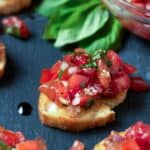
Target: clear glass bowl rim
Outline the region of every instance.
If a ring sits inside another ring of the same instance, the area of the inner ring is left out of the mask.
[[[145,13],[146,13],[150,14],[150,10],[138,7],[139,6],[134,5],[126,0],[110,0],[117,4],[121,4],[120,5],[125,7],[129,9],[130,10],[135,10],[139,12],[146,14]],[[145,19],[150,23],[150,16],[146,16],[146,15],[145,16],[141,16],[137,14],[136,15],[138,16]],[[130,14],[131,12],[134,16],[135,14],[134,13],[130,11]]]

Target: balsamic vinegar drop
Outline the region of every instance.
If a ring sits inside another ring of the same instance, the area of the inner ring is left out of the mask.
[[[26,116],[31,115],[32,111],[32,106],[27,102],[23,102],[19,104],[17,108],[19,114],[23,116]]]

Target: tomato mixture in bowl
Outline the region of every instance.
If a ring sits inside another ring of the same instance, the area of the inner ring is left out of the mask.
[[[43,69],[40,81],[41,84],[39,88],[39,91],[47,95],[49,99],[55,102],[59,105],[64,105],[69,106],[67,105],[80,106],[89,106],[93,104],[95,100],[99,100],[106,97],[113,97],[124,91],[128,90],[131,87],[133,90],[140,91],[146,90],[150,87],[140,78],[133,78],[131,81],[130,75],[136,72],[136,70],[133,66],[126,63],[122,61],[122,60],[115,52],[111,50],[105,53],[101,50],[92,55],[87,53],[82,49],[76,49],[73,54],[64,55],[63,60],[59,60],[49,69]]]
[[[123,26],[132,32],[139,36],[144,38],[148,40],[150,40],[150,0],[103,0],[106,5],[115,16],[119,19]]]

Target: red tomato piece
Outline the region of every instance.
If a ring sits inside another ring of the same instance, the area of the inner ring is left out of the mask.
[[[126,130],[126,132],[125,137],[127,138],[131,138],[135,140],[136,140],[136,141],[140,147],[140,150],[149,150],[150,148],[150,125],[146,124],[143,124],[145,123],[138,121],[140,122],[138,122]]]
[[[118,54],[111,50],[110,51],[109,50],[107,54],[107,58],[111,63],[111,68],[110,66],[111,69],[110,70],[112,74],[112,75],[116,76],[114,75],[118,74],[119,71],[122,70],[123,65],[123,61],[122,60],[119,56]]]
[[[11,17],[5,18],[2,20],[3,27],[4,25],[5,31],[6,33],[14,35],[18,37],[24,38],[28,38],[30,34],[30,32],[27,26],[23,20],[18,17],[14,16],[9,16]]]
[[[96,73],[96,68],[92,68],[88,67],[89,68],[82,68],[81,70],[81,74],[83,74],[89,76],[91,78],[93,78],[93,75],[95,79]]]
[[[18,143],[19,143],[25,140],[25,138],[21,132],[13,132],[9,130],[3,129],[5,128],[0,128],[0,140],[2,141],[7,145],[13,147]]]
[[[59,73],[62,62],[62,60],[61,62],[60,60],[56,62],[50,69],[51,76],[51,80],[55,80],[58,76],[58,72]]]
[[[79,96],[75,96],[73,100],[72,101],[72,105],[75,106],[85,106],[90,100],[91,99],[90,96],[86,95],[83,93],[79,93]]]
[[[68,150],[85,150],[85,147],[83,143],[77,140],[73,143],[73,146]]]
[[[108,88],[109,84],[110,86],[111,80],[111,75],[106,64],[105,64],[103,60],[99,60],[98,63],[98,72],[97,73],[98,79],[100,83],[105,89]]]
[[[28,38],[30,35],[29,29],[28,28],[24,22],[23,21],[20,27],[20,34],[22,38]]]
[[[117,93],[112,85],[110,85],[106,90],[105,88],[103,95],[107,97],[114,97]]]
[[[83,88],[80,86],[86,86],[89,80],[89,77],[82,75],[77,74],[73,74],[69,79],[69,88],[74,89],[80,88],[78,89]]]
[[[131,3],[145,3],[149,0],[132,0]]]
[[[150,85],[145,82],[141,77],[131,77],[131,84],[130,89],[136,92],[147,91],[145,90],[150,90]]]
[[[35,139],[37,140],[33,140],[22,142],[16,145],[16,150],[47,150],[47,148],[45,142],[41,139]]]
[[[73,59],[73,63],[78,66],[81,65],[83,65],[87,63],[89,58],[89,56],[85,53],[81,54],[75,54]]]
[[[112,84],[117,93],[127,89],[130,87],[130,80],[128,76],[128,74],[127,76],[126,74],[122,76],[117,78],[113,79]]]
[[[68,73],[68,70],[65,70],[62,75],[61,80],[68,80],[70,76]]]
[[[72,64],[73,56],[72,54],[67,54],[69,55],[65,55],[63,58],[64,61],[70,64]]]
[[[124,63],[123,65],[124,71],[128,74],[132,74],[136,72],[137,71],[135,67],[127,63]]]
[[[51,80],[55,80],[57,77],[60,70],[61,62],[62,61],[57,61],[56,64],[55,64],[49,69],[43,69],[42,74],[40,79],[40,83],[42,84],[47,82]]]
[[[40,84],[46,83],[46,82],[50,81],[51,77],[51,74],[49,69],[43,69],[42,72],[40,80]]]
[[[56,93],[55,89],[50,86],[51,85],[45,84],[43,86],[42,84],[39,88],[39,90],[42,94],[43,93],[48,96],[49,99],[53,101],[55,100]]]
[[[122,143],[121,141],[120,150],[142,150],[140,148],[134,139],[126,139],[128,140],[124,140]]]

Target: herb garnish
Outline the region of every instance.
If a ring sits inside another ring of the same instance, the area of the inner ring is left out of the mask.
[[[106,54],[106,51],[101,49],[97,50],[92,54],[92,60],[95,60],[104,58]]]
[[[90,61],[90,62],[86,64],[81,66],[81,68],[86,68],[91,67],[92,68],[97,67],[97,65],[95,61]]]
[[[81,88],[85,88],[86,86],[85,82],[81,82],[80,85]]]
[[[108,67],[111,67],[112,66],[112,62],[108,60],[105,61],[107,62],[105,62]]]
[[[0,141],[0,149],[5,150],[11,150],[11,148],[4,143],[5,142]]]
[[[85,108],[88,108],[92,106],[95,102],[95,100],[91,99],[86,103]]]
[[[63,75],[64,71],[60,70],[58,74],[58,79],[60,79],[60,81]]]
[[[39,7],[37,9],[38,12],[43,15],[49,19],[45,29],[44,36],[43,34],[44,39],[53,40],[55,40],[55,44],[54,42],[55,47],[60,47],[64,46],[68,44],[78,43],[78,46],[87,50],[87,52],[92,52],[92,53],[96,50],[100,49],[107,50],[110,48],[116,49],[120,48],[122,27],[121,25],[116,18],[112,16],[107,8],[106,8],[101,0],[78,0],[74,1],[70,0],[61,0],[57,1],[51,0],[43,0]]]

